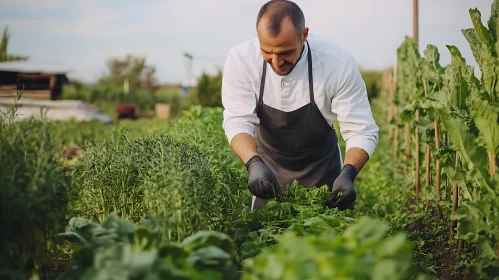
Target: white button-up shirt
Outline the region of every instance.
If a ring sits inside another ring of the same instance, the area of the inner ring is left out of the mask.
[[[332,125],[336,120],[339,124],[341,135],[346,142],[346,150],[355,147],[363,149],[371,156],[378,141],[378,127],[373,119],[365,85],[355,60],[348,52],[328,40],[309,34],[308,41],[310,45],[313,65],[313,74],[314,96],[317,106],[328,123]],[[256,114],[261,81],[263,59],[261,54],[259,40],[256,38],[240,44],[231,49],[226,60],[223,72],[222,89],[222,100],[224,108],[223,128],[229,143],[238,133],[247,133],[254,136],[255,126],[259,126],[259,119]],[[279,76],[268,66],[264,91],[263,101],[266,105],[285,112],[290,112],[310,103],[307,56],[308,47],[305,42],[305,48],[297,64],[291,73],[286,76]]]

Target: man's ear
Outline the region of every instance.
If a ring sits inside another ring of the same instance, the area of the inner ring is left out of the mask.
[[[308,35],[309,29],[310,28],[306,27],[305,28],[302,35],[302,43],[305,43],[306,39],[307,41]]]

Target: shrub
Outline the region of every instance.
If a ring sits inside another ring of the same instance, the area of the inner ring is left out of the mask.
[[[55,249],[54,237],[61,228],[61,224],[64,220],[68,201],[67,193],[71,185],[70,180],[62,166],[54,157],[57,153],[57,148],[53,139],[51,130],[46,122],[31,119],[15,122],[14,117],[17,111],[12,107],[7,114],[0,113],[0,213],[3,228],[0,232],[0,278],[13,278],[17,276],[27,277],[33,273],[45,278],[50,276],[51,257]]]

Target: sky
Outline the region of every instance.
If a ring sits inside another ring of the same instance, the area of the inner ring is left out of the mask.
[[[156,67],[158,80],[162,83],[185,83],[188,71],[184,52],[193,55],[192,75],[197,76],[203,72],[212,74],[223,67],[225,58],[230,49],[239,43],[256,37],[255,22],[257,13],[266,0],[87,0],[0,0],[0,28],[9,27],[10,37],[8,52],[13,55],[29,56],[32,60],[62,64],[72,70],[67,76],[89,83],[94,82],[106,72],[106,61],[111,58],[119,58],[129,54],[145,56],[148,64]],[[330,40],[341,46],[353,55],[360,67],[364,69],[385,69],[392,66],[396,59],[396,51],[406,36],[412,36],[412,0],[295,0],[303,11],[310,32]],[[478,67],[473,58],[470,48],[460,30],[472,27],[468,9],[477,8],[482,12],[482,20],[485,24],[490,14],[491,0],[419,0],[419,40],[421,53],[429,43],[437,46],[441,54],[441,65],[450,64],[450,54],[444,45],[454,45],[458,47],[469,64]]]

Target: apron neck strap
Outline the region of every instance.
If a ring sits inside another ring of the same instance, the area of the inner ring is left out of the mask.
[[[313,85],[312,63],[312,61],[311,50],[307,39],[306,43],[308,48],[307,51],[308,70],[309,84],[310,103],[315,104]],[[263,95],[265,86],[267,62],[264,59],[263,63],[263,67],[260,88],[258,105],[259,107],[263,107]]]
[[[313,86],[313,78],[312,63],[312,59],[311,50],[309,45],[308,40],[306,41],[308,48],[307,58],[308,62],[308,67],[309,85],[310,103],[314,104],[315,105],[314,93]]]
[[[259,99],[258,104],[259,108],[262,108],[263,106],[263,95],[265,86],[266,70],[266,62],[267,61],[263,60],[263,68],[260,87]]]

